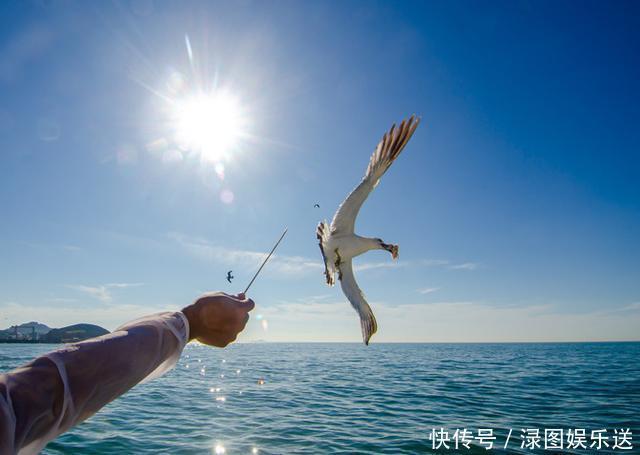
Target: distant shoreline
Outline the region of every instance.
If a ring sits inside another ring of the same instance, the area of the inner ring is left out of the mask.
[[[52,342],[48,342],[37,340],[0,340],[0,344],[62,344],[60,343]]]

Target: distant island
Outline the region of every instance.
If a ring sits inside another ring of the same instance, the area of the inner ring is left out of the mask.
[[[88,339],[109,333],[109,331],[99,326],[91,324],[76,324],[60,328],[51,328],[44,324],[35,321],[19,324],[0,331],[0,343],[71,343]]]

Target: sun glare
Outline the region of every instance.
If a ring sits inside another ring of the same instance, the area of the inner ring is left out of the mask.
[[[174,110],[176,135],[176,141],[183,150],[198,152],[204,160],[217,161],[228,158],[230,153],[238,144],[243,132],[244,122],[242,109],[237,99],[232,94],[225,91],[220,90],[210,93],[200,93],[175,102]]]

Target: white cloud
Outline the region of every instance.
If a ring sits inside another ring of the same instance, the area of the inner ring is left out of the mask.
[[[433,267],[434,266],[446,266],[450,263],[449,262],[448,260],[438,259],[424,259],[421,261],[422,265],[427,266]]]
[[[621,310],[628,311],[633,311],[640,310],[640,302],[634,302],[622,308]]]
[[[45,299],[46,302],[51,303],[71,303],[79,301],[77,300],[79,299],[71,298],[52,297],[50,298]]]
[[[210,261],[230,267],[255,267],[263,261],[266,256],[267,252],[262,252],[238,249],[232,249],[214,244],[204,239],[190,237],[177,233],[169,233],[168,236],[186,250],[188,254],[201,260]],[[311,272],[323,272],[324,266],[320,258],[316,259],[311,259],[300,256],[290,256],[274,254],[269,265],[270,272],[266,273],[290,276],[299,276]],[[354,271],[359,272],[378,269],[390,269],[416,266],[439,267],[452,269],[471,270],[478,268],[476,263],[468,262],[460,264],[451,264],[449,260],[435,259],[425,259],[417,261],[390,261],[360,262],[356,259],[354,263]]]
[[[88,295],[101,301],[106,303],[112,301],[112,294],[109,290],[116,288],[125,288],[141,286],[144,284],[142,283],[109,283],[103,285],[91,286],[75,284],[73,285],[67,285],[68,288]]]
[[[435,287],[430,287],[428,288],[422,288],[417,290],[418,293],[423,294],[429,294],[437,291],[441,288]]]
[[[477,270],[480,266],[478,263],[472,262],[454,263],[451,261],[443,259],[424,259],[419,262],[423,265],[430,267],[438,267],[447,269],[452,270]]]
[[[126,288],[143,286],[145,284],[143,283],[137,282],[139,283],[109,283],[104,285],[105,287],[110,288]]]
[[[608,310],[583,313],[563,312],[551,305],[519,306],[500,306],[468,301],[446,301],[431,303],[412,303],[396,305],[376,301],[370,302],[378,321],[379,329],[372,342],[521,342],[638,340],[640,336],[640,304]],[[239,341],[253,341],[263,339],[269,341],[310,341],[361,342],[359,318],[343,296],[334,299],[325,294],[293,301],[281,301],[269,304],[258,301],[246,330],[239,337]],[[0,304],[0,320],[4,326],[35,320],[53,327],[60,327],[82,322],[97,324],[111,330],[127,321],[149,314],[178,309],[170,305],[163,306],[125,305],[107,303],[103,305],[61,305],[53,310],[47,307],[25,305],[12,301]]]
[[[120,304],[91,305],[81,306],[58,306],[53,309],[49,307],[25,305],[14,302],[7,302],[0,305],[0,320],[6,319],[1,325],[9,326],[29,321],[37,321],[52,327],[60,327],[80,323],[89,323],[101,326],[109,330],[113,330],[124,323],[146,315],[164,311],[175,311],[179,309],[170,305],[164,306],[151,306]]]
[[[621,314],[617,310],[582,313],[565,313],[550,305],[504,307],[468,301],[457,302],[415,303],[395,305],[370,301],[380,328],[372,341],[377,342],[517,342],[639,340],[640,331],[640,312]],[[357,315],[346,299],[335,301],[310,301],[281,302],[262,307],[258,304],[253,319],[242,339],[248,341],[260,339],[271,341],[342,341],[357,342],[361,340],[359,320]],[[269,330],[265,332],[254,318],[258,313],[268,321]]]
[[[354,268],[353,266],[354,271],[363,271],[384,268],[397,268],[409,266],[409,262],[403,262],[389,261],[387,262],[374,262],[354,263]]]
[[[235,249],[231,249],[213,244],[203,239],[198,239],[190,238],[180,234],[172,233],[168,236],[186,249],[188,253],[197,258],[204,260],[222,264],[229,267],[239,266],[248,267],[257,267],[265,258],[268,252],[263,252]],[[312,271],[321,272],[324,267],[320,259],[314,260],[298,256],[290,256],[274,254],[270,260],[269,269],[272,273],[294,276],[303,274]]]
[[[31,242],[25,242],[24,244],[31,248],[37,249],[50,250],[62,250],[73,253],[83,251],[83,248],[76,245],[70,244],[37,243]]]
[[[478,269],[479,265],[475,263],[471,262],[464,262],[466,263],[448,265],[450,266],[447,267],[452,270],[474,270]]]

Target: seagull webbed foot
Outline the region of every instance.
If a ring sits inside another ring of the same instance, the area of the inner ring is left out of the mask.
[[[390,244],[383,244],[383,248],[387,251],[391,253],[393,260],[397,260],[399,256],[399,247],[398,245]]]

